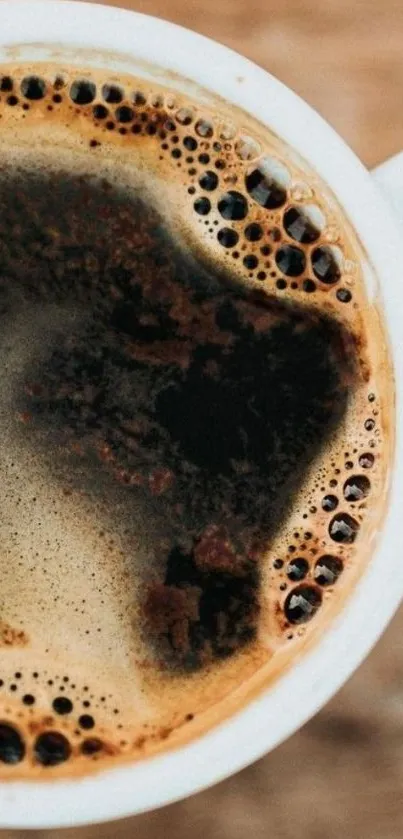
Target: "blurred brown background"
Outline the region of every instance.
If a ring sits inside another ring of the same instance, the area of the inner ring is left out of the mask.
[[[161,839],[313,839],[402,839],[403,828],[403,612],[399,613],[374,652],[338,696],[307,726],[265,759],[211,790],[163,810],[121,822],[79,830],[10,833],[0,830],[0,839],[43,839]],[[316,4],[309,0],[129,0],[115,3],[169,19],[197,30],[228,45],[262,65],[294,89],[327,118],[370,168],[403,147],[403,0],[322,0]]]

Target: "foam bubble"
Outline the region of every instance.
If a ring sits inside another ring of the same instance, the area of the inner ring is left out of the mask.
[[[343,570],[343,563],[340,558],[330,555],[324,555],[318,559],[315,565],[315,579],[318,584],[322,586],[331,586],[336,582]]]

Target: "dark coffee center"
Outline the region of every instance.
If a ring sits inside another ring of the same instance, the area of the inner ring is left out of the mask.
[[[156,585],[144,580],[145,629],[171,662],[192,668],[215,657],[227,656],[257,635],[261,555],[290,510],[307,468],[345,413],[351,370],[343,328],[325,315],[243,289],[232,279],[215,276],[168,234],[164,221],[153,208],[127,192],[102,181],[58,173],[44,177],[27,171],[0,182],[0,317],[7,323],[38,306],[62,312],[74,309],[79,316],[67,319],[55,338],[28,361],[15,395],[15,409],[30,420],[21,425],[21,434],[41,451],[52,455],[56,475],[62,457],[69,484],[81,482],[83,467],[77,468],[77,443],[88,474],[125,486],[128,509],[135,494],[141,494],[166,522],[172,543],[164,558],[164,572]],[[37,746],[38,759],[47,764],[64,760],[64,746],[50,735]],[[234,191],[220,210],[225,218],[240,218],[240,198]],[[295,560],[292,580],[305,576]],[[77,89],[77,97],[89,97],[92,91]],[[62,697],[57,713],[68,713]]]

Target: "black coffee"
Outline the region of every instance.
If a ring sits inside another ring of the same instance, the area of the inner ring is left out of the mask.
[[[326,198],[302,181],[296,165],[278,158],[273,137],[231,136],[219,115],[198,115],[195,103],[173,102],[172,93],[150,91],[130,79],[117,83],[47,70],[33,74],[15,68],[3,77],[3,165],[0,171],[0,337],[4,388],[0,427],[4,450],[3,483],[4,651],[0,650],[1,701],[39,722],[31,753],[21,724],[5,709],[0,734],[0,761],[29,775],[31,760],[49,770],[56,765],[83,766],[169,746],[193,722],[208,710],[225,717],[225,694],[248,679],[280,646],[296,644],[307,626],[316,625],[326,591],[342,592],[351,558],[364,553],[359,537],[367,506],[380,508],[387,462],[379,417],[383,405],[370,346],[359,317],[364,301],[358,262],[340,214],[336,242],[329,243]]]

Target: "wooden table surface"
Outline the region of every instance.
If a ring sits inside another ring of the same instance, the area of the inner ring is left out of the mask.
[[[113,824],[78,830],[10,834],[0,830],[0,838],[31,837],[54,839],[168,839],[338,839],[402,839],[403,828],[403,612],[399,613],[374,652],[336,698],[311,722],[268,757],[214,789],[160,811]],[[262,65],[299,93],[325,116],[370,168],[403,147],[403,0],[322,0],[315,4],[310,0],[165,0],[125,0],[115,3],[169,19],[199,31],[226,44]]]

